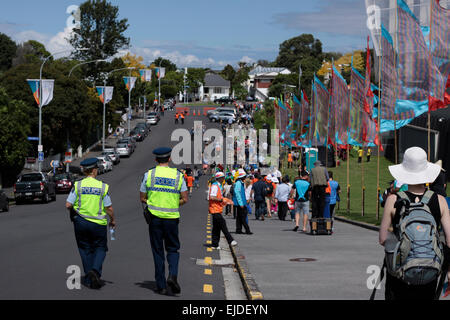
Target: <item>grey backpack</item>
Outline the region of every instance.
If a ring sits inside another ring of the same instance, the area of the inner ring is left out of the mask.
[[[433,194],[433,191],[427,191],[424,195],[421,202],[417,203],[411,203],[407,195],[403,192],[398,193],[399,199],[397,203],[401,203],[400,215],[400,219],[397,225],[396,240],[398,241],[392,249],[386,252],[386,266],[389,273],[409,285],[424,285],[438,278],[441,272],[443,261],[443,247],[439,238],[439,233],[436,222],[428,206],[429,201]]]

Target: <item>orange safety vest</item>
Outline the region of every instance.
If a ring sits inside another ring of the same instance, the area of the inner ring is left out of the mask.
[[[180,115],[183,120],[185,118],[184,114],[182,114]]]
[[[331,194],[331,187],[329,182],[327,182],[327,186],[325,190],[325,193],[330,194]]]
[[[224,203],[220,201],[209,200],[209,213],[212,214],[218,214],[222,213],[224,205]],[[210,187],[209,191],[208,191],[210,195],[212,185],[216,185],[218,188],[218,193],[216,197],[222,200],[222,198],[223,198],[221,189],[218,183],[213,183]]]
[[[292,154],[290,152],[288,155],[288,162],[293,162]]]
[[[176,114],[175,117],[177,120],[179,118],[179,114]]]

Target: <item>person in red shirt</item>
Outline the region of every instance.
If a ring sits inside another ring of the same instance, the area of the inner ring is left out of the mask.
[[[187,186],[189,190],[189,193],[191,196],[193,188],[194,177],[192,175],[188,175],[186,179]]]

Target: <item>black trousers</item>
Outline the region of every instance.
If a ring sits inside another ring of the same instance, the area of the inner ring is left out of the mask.
[[[322,218],[324,213],[325,205],[325,197],[326,193],[325,192],[326,186],[314,186],[312,189],[312,218]]]
[[[226,239],[229,244],[234,240],[230,233],[229,233],[226,222],[221,213],[214,213],[216,214],[212,214],[212,222],[213,226],[212,231],[212,246],[214,247],[218,247],[220,239],[220,232],[222,231],[225,236]]]
[[[242,232],[242,226],[244,227],[246,232],[249,233],[250,231],[250,229],[246,221],[247,213],[247,209],[245,206],[242,208],[239,206],[235,206],[233,207],[237,208],[236,219],[236,233],[238,233]]]
[[[279,220],[285,220],[288,209],[288,205],[287,202],[282,202],[278,201],[278,214]]]

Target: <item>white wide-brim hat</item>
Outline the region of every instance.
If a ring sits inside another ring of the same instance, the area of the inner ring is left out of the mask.
[[[426,152],[421,148],[417,147],[413,147],[406,150],[402,163],[398,165],[389,166],[389,170],[392,176],[397,180],[409,185],[413,185],[431,183],[435,181],[439,174],[441,169],[438,165],[428,162]]]

